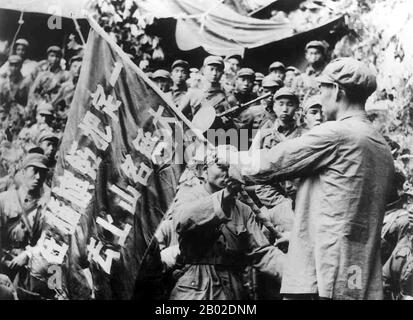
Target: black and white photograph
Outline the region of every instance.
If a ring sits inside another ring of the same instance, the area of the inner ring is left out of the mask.
[[[273,309],[288,303],[283,300],[413,300],[413,0],[0,0],[0,300],[134,300],[151,315],[142,319],[157,319],[244,315],[245,319],[263,312],[262,302]]]

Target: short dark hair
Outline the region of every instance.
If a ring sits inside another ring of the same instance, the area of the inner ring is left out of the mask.
[[[367,100],[369,96],[363,88],[357,87],[347,87],[339,86],[343,89],[344,89],[346,96],[350,102],[355,103],[362,103],[362,104],[366,103]]]

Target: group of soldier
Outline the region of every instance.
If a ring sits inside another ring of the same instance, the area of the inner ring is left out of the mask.
[[[159,246],[168,298],[173,299],[383,299],[408,299],[412,297],[413,276],[412,239],[412,186],[399,171],[394,172],[391,148],[383,137],[372,129],[365,110],[365,101],[376,89],[376,78],[373,70],[356,59],[344,58],[328,63],[327,44],[321,40],[307,43],[305,55],[308,65],[304,72],[275,60],[269,67],[267,76],[244,66],[239,56],[226,57],[207,56],[200,71],[183,60],[174,61],[170,71],[160,69],[149,75],[175,106],[189,119],[194,120],[199,112],[207,123],[203,110],[215,111],[215,117],[206,130],[202,123],[199,128],[216,148],[213,152],[201,144],[192,154],[196,166],[188,167],[181,176],[176,196],[155,235]],[[248,144],[234,146],[230,141],[209,139],[207,131],[220,129],[235,130],[242,140],[241,130],[247,130]],[[249,158],[245,163],[254,164],[256,170],[228,161],[228,155]]]
[[[321,40],[307,43],[305,55],[308,65],[305,72],[276,60],[269,66],[267,76],[244,66],[240,56],[206,56],[201,69],[192,68],[186,60],[176,60],[169,71],[160,69],[148,74],[170,103],[174,104],[206,137],[215,149],[200,145],[194,150],[180,178],[175,197],[155,234],[159,247],[164,298],[197,300],[202,299],[382,299],[406,299],[413,297],[412,216],[413,187],[394,171],[392,154],[387,142],[370,127],[364,108],[365,100],[376,88],[375,76],[363,63],[351,58],[339,59],[327,64],[327,44]],[[62,66],[62,49],[56,46],[48,47],[46,60],[38,62],[28,59],[29,41],[18,39],[8,60],[0,69],[1,158],[0,209],[0,298],[54,296],[28,264],[32,248],[39,238],[43,222],[42,209],[50,196],[50,187],[58,147],[79,76],[83,56],[77,54],[70,59],[67,71]],[[208,138],[209,130],[234,130],[247,140],[235,146],[231,141]],[[228,155],[248,158],[248,166],[230,160]],[[207,128],[203,127],[203,115],[213,112],[214,116]]]
[[[63,63],[63,50],[57,46],[51,46],[47,49],[45,61],[34,61],[29,59],[30,43],[25,39],[17,39],[7,60],[0,68],[0,141],[1,159],[0,194],[0,294],[1,298],[28,298],[39,295],[48,286],[33,275],[34,271],[28,265],[31,249],[39,238],[44,220],[42,213],[50,196],[50,190],[59,142],[63,133],[69,108],[79,76],[82,59],[82,55],[75,55],[70,59],[68,71]]]

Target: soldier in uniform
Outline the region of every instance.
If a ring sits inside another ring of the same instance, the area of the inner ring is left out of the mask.
[[[241,66],[242,58],[238,55],[232,55],[227,57],[226,57],[224,62],[225,66],[224,69],[224,73],[221,79],[221,83],[224,90],[225,90],[226,94],[232,94],[235,88],[235,81],[237,72],[240,70]]]
[[[228,102],[231,107],[244,104],[258,97],[252,92],[255,78],[255,72],[250,68],[242,68],[237,72],[235,84],[236,85],[235,90],[233,94],[228,96]],[[240,146],[245,145],[247,151],[252,139],[252,135],[253,123],[255,115],[253,112],[252,105],[247,108],[239,111],[234,112],[231,116],[236,129],[240,132],[243,130],[248,130],[248,135],[243,134],[239,134],[240,139],[244,138],[248,138],[248,144],[242,141],[241,142]]]
[[[173,300],[216,300],[243,299],[247,298],[247,292],[243,284],[243,272],[249,264],[271,276],[279,282],[282,275],[282,270],[284,255],[278,248],[270,245],[258,225],[250,208],[236,199],[239,188],[236,181],[228,174],[228,166],[213,162],[207,165],[206,173],[207,179],[205,184],[198,185],[187,192],[186,201],[176,211],[173,217],[173,221],[177,232],[181,259],[184,266],[182,275],[178,280],[169,298]]]
[[[307,61],[308,65],[304,73],[299,76],[297,76],[292,85],[293,89],[299,96],[301,103],[308,97],[315,95],[319,93],[318,86],[318,82],[314,79],[321,74],[324,69],[327,62],[327,48],[324,42],[320,41],[311,41],[306,45],[305,52],[305,57]]]
[[[16,109],[21,116],[24,117],[24,108],[27,104],[29,91],[30,87],[30,81],[23,77],[21,72],[22,64],[22,58],[17,55],[11,55],[8,59],[8,71],[4,76],[0,78],[0,104],[8,110],[9,113],[11,109]]]
[[[188,87],[186,82],[189,76],[189,63],[184,60],[177,60],[172,64],[171,71],[171,75],[173,83],[171,90],[173,102],[178,106],[181,101],[183,97],[188,91]]]
[[[1,244],[1,270],[13,280],[17,274],[19,277],[19,286],[27,287],[25,281],[27,276],[25,267],[31,254],[31,249],[40,237],[43,222],[42,211],[46,204],[50,196],[50,190],[44,186],[44,183],[48,169],[47,164],[47,159],[44,155],[37,153],[30,153],[24,159],[21,166],[21,183],[10,188],[7,191],[0,193]]]
[[[300,70],[293,66],[288,66],[286,69],[286,73],[284,83],[284,85],[291,88],[295,80],[295,78],[301,74]]]
[[[47,49],[47,60],[40,61],[37,68],[36,76],[30,91],[28,108],[28,113],[32,114],[36,106],[42,100],[55,104],[58,97],[61,85],[69,79],[69,75],[67,71],[63,70],[61,66],[62,51],[60,47],[56,46],[52,46]]]
[[[22,59],[22,65],[21,72],[23,76],[24,77],[31,81],[34,79],[32,78],[37,66],[37,62],[33,60],[27,58],[27,55],[29,47],[29,42],[25,39],[17,39],[15,43],[14,50],[14,54],[20,56]],[[9,67],[9,62],[6,62],[0,69],[0,76],[1,76],[5,75],[8,71]]]
[[[393,300],[406,299],[413,299],[413,189],[409,182],[403,183],[403,193],[399,198],[397,190],[393,190],[393,194],[392,201],[386,207],[386,214],[383,222],[382,237],[382,249],[383,273],[384,295],[385,299]],[[397,189],[403,179],[394,179],[394,184],[393,189]],[[396,173],[396,178],[399,174]]]
[[[69,72],[70,75],[68,80],[62,84],[58,94],[54,100],[54,104],[57,108],[57,112],[56,116],[59,127],[64,128],[67,119],[67,115],[71,102],[72,102],[77,83],[79,78],[82,61],[82,56],[76,55],[71,58],[69,62],[70,67]]]
[[[271,127],[261,129],[255,137],[250,150],[269,149],[283,141],[292,139],[300,136],[306,131],[301,127],[297,126],[295,119],[295,115],[299,105],[298,98],[291,89],[284,87],[278,90],[274,96],[274,110],[276,118]],[[261,204],[266,208],[265,212],[272,223],[281,232],[287,232],[291,231],[293,222],[293,203],[296,189],[293,183],[286,181],[282,183],[260,184],[254,186],[254,191]]]
[[[404,177],[400,172],[396,172],[393,184],[392,192],[389,193],[390,197],[389,202],[386,206],[386,213],[383,221],[382,236],[382,262],[385,263],[388,259],[400,240],[408,235],[413,233],[409,220],[413,217],[413,212],[409,212],[406,207],[410,197],[405,191],[404,194],[400,195],[398,190],[403,190],[403,183]]]
[[[179,108],[188,119],[192,120],[193,118],[201,108],[205,108],[210,107],[214,108],[217,114],[221,113],[229,108],[226,95],[220,84],[220,81],[224,71],[224,63],[222,58],[218,56],[208,56],[204,61],[203,68],[204,82],[202,88],[196,89],[190,89],[182,99]],[[225,119],[220,118],[216,118],[210,129],[220,129],[218,128],[226,129],[233,128],[233,124]]]
[[[230,72],[235,75],[237,74],[241,67],[242,59],[239,55],[230,55],[232,56],[228,56],[225,60],[225,72]]]
[[[299,107],[299,103],[298,98],[290,88],[282,87],[275,92],[273,100],[273,110],[276,118],[270,127],[261,128],[255,136],[251,149],[269,149],[282,141],[288,140],[303,135],[304,129],[298,126],[295,120],[296,113]],[[279,233],[289,233],[292,229],[294,218],[294,213],[293,208],[296,189],[295,185],[290,181],[276,182],[269,184],[258,184],[253,187],[254,192],[260,203],[263,206],[261,210],[263,215],[265,215]],[[259,299],[279,299],[279,288],[265,274],[257,273],[258,295]]]
[[[36,120],[34,124],[29,127],[27,126],[22,129],[19,134],[18,137],[23,143],[26,150],[36,146],[38,137],[44,132],[54,132],[54,128],[52,126],[54,118],[54,110],[53,106],[49,103],[43,101],[37,106],[36,111]]]
[[[48,172],[45,183],[50,187],[52,181],[54,170],[56,163],[56,154],[58,149],[59,139],[57,135],[50,131],[43,131],[38,137],[37,145],[43,150],[44,154],[48,160],[47,165],[49,169]]]
[[[172,83],[171,75],[170,74],[167,70],[159,69],[153,73],[151,78],[160,89],[162,92],[167,93],[171,98],[172,96],[170,92],[170,91]]]
[[[321,124],[323,121],[323,113],[321,103],[319,96],[313,96],[309,98],[304,102],[303,111],[303,112],[305,127],[309,129]]]
[[[261,72],[256,72],[255,74],[255,78],[254,85],[252,90],[254,94],[258,96],[261,92],[262,85],[262,81],[264,77],[264,74],[260,73]]]
[[[274,111],[276,118],[271,128],[264,128],[257,134],[251,147],[253,149],[271,148],[273,146],[284,140],[294,138],[302,135],[304,129],[298,126],[295,117],[297,109],[298,111],[299,103],[298,98],[292,90],[286,87],[278,89],[274,95],[273,111]]]
[[[272,94],[266,99],[261,100],[260,104],[261,106],[261,112],[257,112],[256,116],[256,120],[259,124],[258,127],[270,127],[275,119],[275,115],[273,109],[273,97],[276,91],[280,89],[283,85],[282,81],[276,80],[271,76],[265,76],[262,81],[262,86],[261,95],[264,95],[268,93]]]
[[[391,256],[387,261],[383,268],[383,282],[384,298],[387,300],[413,300],[413,235],[410,234],[400,240],[393,252]]]
[[[286,75],[286,70],[285,66],[282,62],[278,61],[274,61],[269,67],[269,75],[273,77],[276,80],[278,80],[282,82],[284,86],[284,82]]]

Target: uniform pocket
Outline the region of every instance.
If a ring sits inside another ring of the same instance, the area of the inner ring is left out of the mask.
[[[195,265],[190,267],[190,268],[177,282],[174,289],[172,291],[170,297],[171,300],[204,300],[212,298],[209,289],[210,278],[206,272],[205,274],[205,270],[201,270],[202,266]]]

